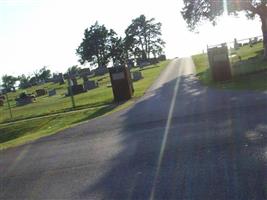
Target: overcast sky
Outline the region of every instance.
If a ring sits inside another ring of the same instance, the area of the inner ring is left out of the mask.
[[[235,37],[239,39],[261,35],[261,27],[258,19],[250,21],[242,17],[237,18],[221,17],[218,23],[218,26],[214,27],[208,23],[204,23],[199,29],[199,34],[192,33],[187,30],[186,25],[180,13],[183,4],[183,0],[99,0],[95,1],[91,0],[75,0],[71,1],[65,0],[0,0],[0,76],[4,74],[19,75],[23,73],[29,76],[34,71],[44,66],[48,66],[53,72],[65,72],[68,67],[78,64],[78,58],[75,54],[75,50],[81,42],[83,37],[84,29],[91,26],[97,20],[108,28],[114,29],[119,35],[124,36],[124,31],[134,18],[144,13],[148,17],[153,17],[163,24],[162,30],[163,38],[166,42],[166,47],[165,51],[168,58],[186,56],[201,52],[209,44],[221,43],[225,41],[232,41]]]

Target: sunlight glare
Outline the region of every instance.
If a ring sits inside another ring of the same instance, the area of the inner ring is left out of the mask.
[[[229,14],[228,13],[228,9],[227,0],[223,0],[224,14],[225,15]]]

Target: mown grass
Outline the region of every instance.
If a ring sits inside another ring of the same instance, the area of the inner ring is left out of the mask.
[[[233,50],[229,53],[236,56],[231,58],[232,67],[231,71],[232,71],[233,78],[230,80],[225,82],[217,83],[213,81],[211,76],[211,72],[208,66],[208,59],[207,54],[200,54],[192,56],[194,62],[196,67],[197,76],[203,84],[214,87],[223,89],[242,90],[256,90],[260,91],[267,90],[267,61],[262,60],[263,50],[263,43],[259,43],[251,47],[249,45],[242,47],[237,51]]]
[[[67,128],[84,121],[110,113],[130,106],[134,101],[134,99],[141,97],[159,75],[162,70],[166,67],[169,61],[165,61],[155,66],[148,67],[142,70],[142,73],[144,78],[134,83],[134,87],[135,91],[133,99],[120,105],[112,103],[113,99],[112,93],[112,89],[104,84],[97,89],[89,91],[89,92],[75,96],[76,104],[84,110],[77,110],[77,111],[61,113],[50,116],[45,116],[40,118],[30,119],[10,123],[0,124],[0,150],[19,145],[35,140],[42,137],[57,133],[59,131]],[[13,113],[18,111],[21,112],[21,116],[27,117],[28,116],[36,116],[36,111],[40,114],[57,112],[66,108],[69,109],[70,105],[70,99],[58,95],[54,97],[44,97],[35,104],[19,107],[19,109],[14,109]],[[105,75],[103,80],[109,79],[109,76]],[[65,86],[60,86],[63,91]],[[50,85],[46,85],[46,87],[54,87]],[[2,115],[3,110],[0,110]]]
[[[65,129],[74,125],[80,122],[100,116],[112,110],[116,106],[106,106],[108,107],[98,108],[90,110],[81,111],[55,115],[56,116],[51,116],[40,118],[23,121],[16,122],[11,124],[0,124],[0,150],[19,145],[23,144],[27,142],[32,141],[39,138],[53,134],[61,130]]]
[[[44,88],[48,90],[51,89],[56,88],[57,92],[57,95],[52,97],[48,97],[48,95],[37,98],[37,102],[23,106],[16,106],[15,99],[23,90],[19,90],[14,93],[9,93],[9,97],[11,105],[13,116],[12,121],[36,117],[51,114],[64,112],[72,110],[72,106],[71,102],[70,97],[65,97],[65,93],[67,92],[67,82],[63,85],[50,83],[38,86],[27,89],[27,93],[34,93],[36,89]],[[94,80],[98,80],[100,87],[78,95],[74,97],[76,105],[76,109],[81,109],[91,107],[96,107],[111,104],[113,100],[113,96],[111,88],[106,87],[110,83],[110,79],[108,74],[92,78]],[[136,90],[136,96],[140,96],[142,93],[142,89],[146,89],[146,83],[149,82],[157,72],[161,69],[155,68],[152,70],[143,70],[144,79],[136,83],[135,84],[141,88]],[[11,121],[8,108],[6,103],[4,107],[0,107],[0,122],[6,122]],[[165,62],[158,65],[161,66],[167,63]],[[80,78],[77,82],[83,82]],[[136,68],[132,70],[139,70]]]

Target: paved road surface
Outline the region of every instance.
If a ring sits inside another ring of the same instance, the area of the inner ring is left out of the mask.
[[[0,199],[112,199],[116,200],[143,199],[219,200],[223,199],[250,200],[267,200],[267,93],[222,91],[201,86],[194,76],[194,67],[191,58],[175,59],[162,74],[142,99],[130,108],[111,115],[90,121],[76,127],[64,131],[56,135],[41,139],[36,142],[14,149],[0,152]]]

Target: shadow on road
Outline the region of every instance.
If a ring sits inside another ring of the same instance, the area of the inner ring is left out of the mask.
[[[154,91],[148,92],[144,99],[135,104],[131,109],[121,114],[124,126],[120,132],[122,149],[113,159],[113,164],[100,180],[93,185],[80,192],[80,198],[85,199],[92,196],[100,196],[104,199],[222,199],[266,199],[267,171],[266,167],[267,151],[267,94],[252,92],[243,92],[223,91],[215,89],[209,89],[200,85],[193,75],[181,77],[173,110],[170,110],[177,80],[172,80]],[[166,126],[168,122],[168,117],[170,126]]]

